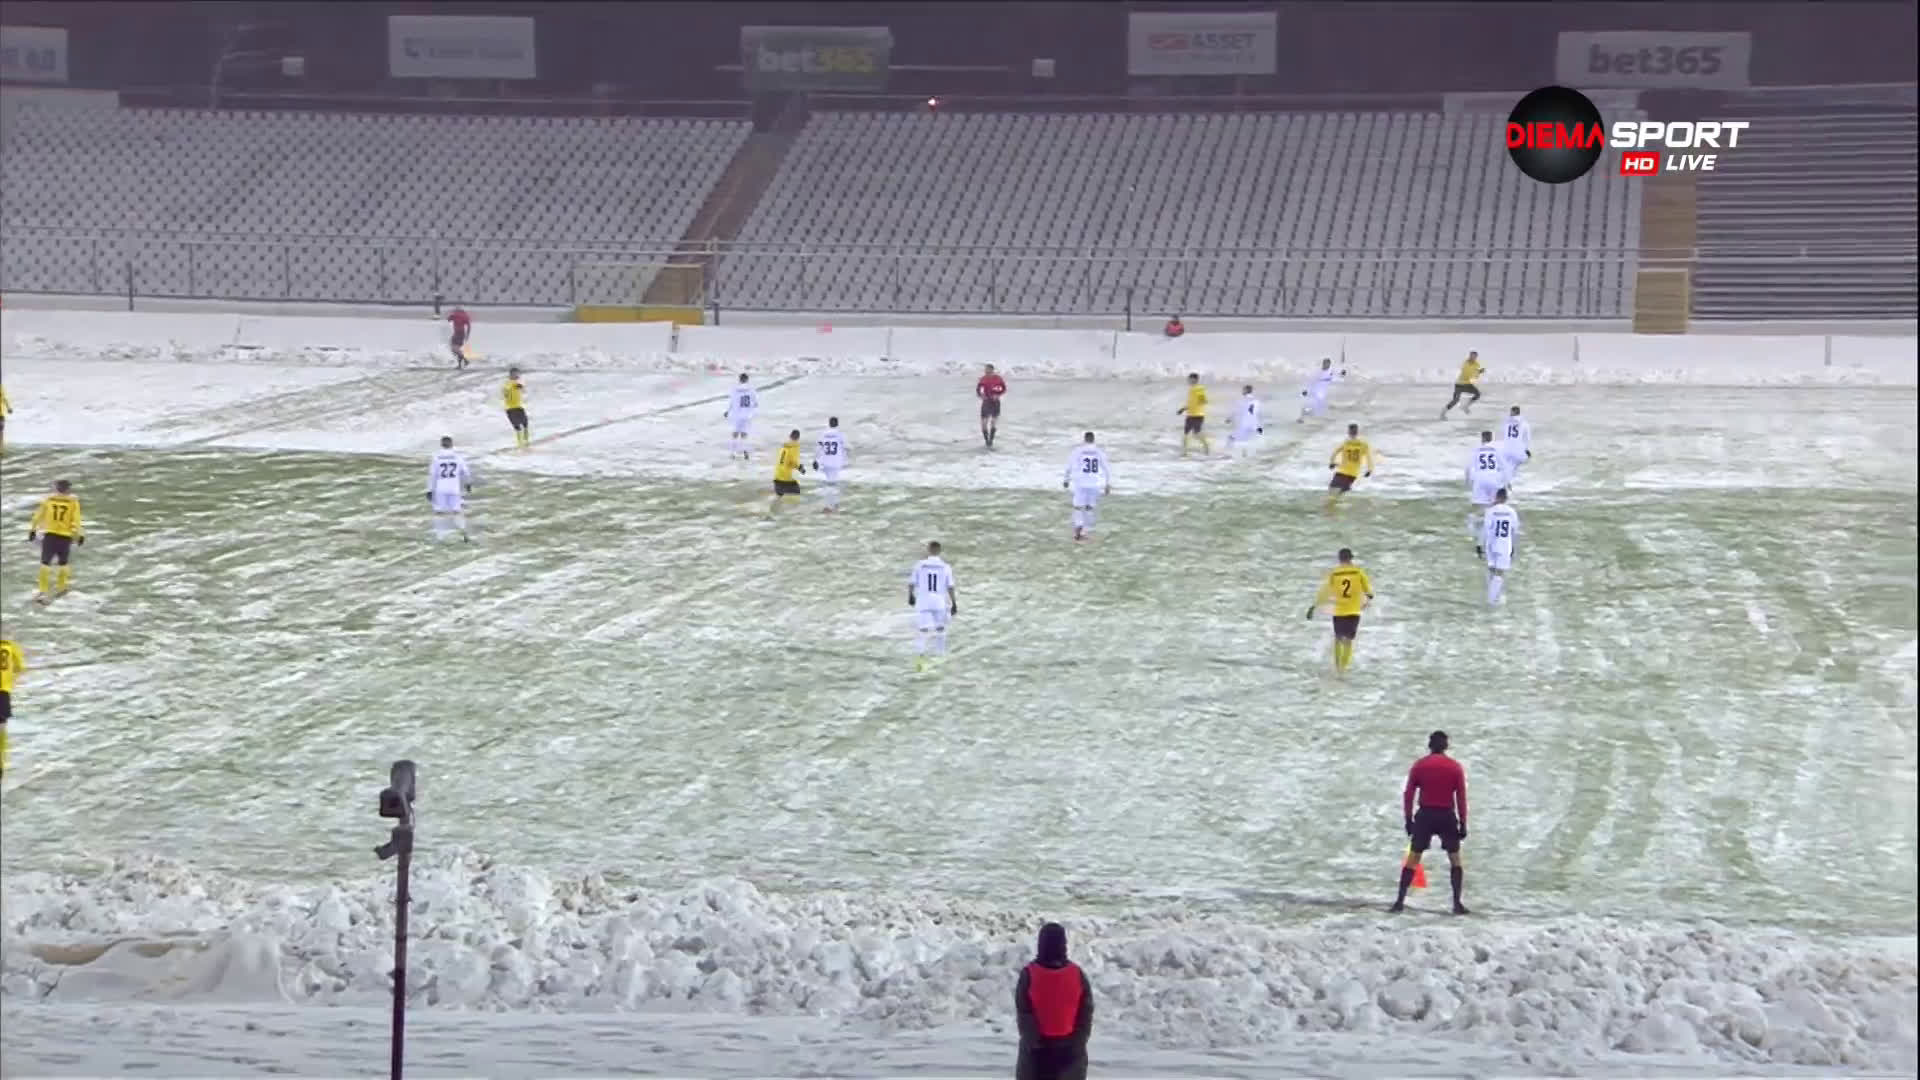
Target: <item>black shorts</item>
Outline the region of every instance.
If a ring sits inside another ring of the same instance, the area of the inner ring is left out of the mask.
[[[1337,472],[1330,478],[1329,489],[1342,492],[1350,491],[1355,478],[1349,474]]]
[[[1461,383],[1456,383],[1453,387],[1453,393],[1456,399],[1463,396],[1469,396],[1476,399],[1480,397],[1481,393],[1473,384]]]
[[[980,407],[980,415],[982,419],[999,418],[1001,411],[999,397],[990,396],[981,398]]]
[[[73,538],[49,533],[42,536],[41,561],[42,565],[69,565]]]
[[[528,424],[527,414],[523,408],[510,408],[506,410],[506,416],[514,430],[521,430],[527,428]]]
[[[1201,432],[1203,427],[1205,418],[1197,416],[1188,416],[1185,418],[1183,431],[1188,434],[1196,434]]]
[[[773,484],[775,495],[801,495],[801,487],[797,481],[789,480],[775,480]]]
[[[1356,614],[1354,615],[1334,615],[1332,621],[1335,638],[1350,639],[1356,638],[1361,616]]]
[[[10,692],[0,691],[0,724],[11,718],[11,699]]]
[[[1438,838],[1444,851],[1451,853],[1459,851],[1461,842],[1459,824],[1452,809],[1441,807],[1422,807],[1414,815],[1411,845],[1414,852],[1421,853],[1430,849],[1433,840]]]

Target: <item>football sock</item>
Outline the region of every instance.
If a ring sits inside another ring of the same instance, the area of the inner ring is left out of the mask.
[[[444,515],[436,514],[432,520],[432,532],[433,538],[437,543],[445,540],[448,530],[448,521]]]
[[[1488,589],[1488,599],[1490,605],[1498,604],[1503,593],[1504,581],[1502,575],[1496,573],[1489,576]]]
[[[1395,904],[1403,904],[1414,878],[1415,870],[1411,865],[1403,865],[1400,872],[1398,891]]]
[[[49,567],[43,564],[38,571],[37,582],[37,588],[39,592],[46,593],[49,589],[51,577],[51,571]]]
[[[70,565],[62,565],[57,572],[56,587],[57,591],[65,591],[70,587],[72,574]]]
[[[941,631],[936,631],[934,635],[932,652],[937,656],[944,656],[946,652],[947,642],[947,632],[943,630]]]
[[[1463,868],[1457,865],[1450,868],[1450,882],[1454,904],[1458,907],[1461,903],[1463,880]]]
[[[0,722],[0,775],[5,772],[8,749],[7,738],[7,730],[4,722]]]

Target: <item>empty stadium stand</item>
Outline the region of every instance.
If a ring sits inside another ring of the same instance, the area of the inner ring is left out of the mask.
[[[1635,245],[1638,193],[1632,182],[1598,174],[1579,184],[1548,186],[1524,178],[1504,155],[1500,117],[1415,114],[1004,115],[847,113],[814,115],[740,238],[763,249],[721,259],[713,290],[731,306],[834,310],[1167,312],[1302,316],[1622,316],[1630,305],[1630,265],[1617,251]]]
[[[1640,188],[1609,174],[1558,187],[1529,181],[1505,158],[1499,116],[1422,114],[981,114],[821,113],[801,129],[732,245],[702,271],[706,297],[730,308],[986,312],[1399,317],[1624,317],[1630,310]],[[721,121],[446,117],[124,109],[44,110],[25,105],[9,111],[0,154],[0,288],[31,291],[416,302],[437,294],[464,303],[637,303],[749,138],[748,124]]]
[[[1920,120],[1913,111],[1852,110],[1815,115],[1754,115],[1738,149],[1723,154],[1719,169],[1701,176],[1698,186],[1698,242],[1702,251],[1693,273],[1693,312],[1699,318],[1913,318],[1920,299],[1914,254],[1920,246],[1920,174],[1913,153]]]
[[[137,292],[150,295],[419,301],[439,293],[469,303],[572,304],[581,249],[614,249],[679,237],[751,129],[745,121],[460,117],[123,109],[79,110],[26,106],[9,108],[0,154],[0,222],[7,230],[0,256],[0,288],[55,292],[117,292],[127,287],[117,268],[131,264]]]

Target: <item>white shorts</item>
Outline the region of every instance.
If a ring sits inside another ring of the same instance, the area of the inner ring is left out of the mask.
[[[1487,567],[1491,570],[1504,571],[1512,569],[1512,550],[1501,551],[1497,549],[1489,549],[1486,554]]]
[[[1510,476],[1520,468],[1526,461],[1526,451],[1517,449],[1503,449],[1501,453],[1502,459],[1507,467]]]
[[[743,436],[749,434],[752,420],[751,416],[730,418],[732,434]]]
[[[1495,501],[1496,493],[1504,487],[1504,483],[1496,483],[1489,485],[1479,485],[1474,488],[1471,495],[1472,504],[1479,507],[1491,506]]]
[[[457,490],[452,491],[435,491],[432,495],[432,508],[435,513],[455,513],[463,511],[463,494]]]
[[[916,611],[916,627],[920,630],[944,630],[948,628],[951,616],[947,607],[943,606],[938,608],[921,608]]]
[[[1096,507],[1102,492],[1101,488],[1087,487],[1077,487],[1072,489],[1071,496],[1072,506],[1077,509],[1092,509]]]
[[[831,485],[838,485],[843,466],[830,464],[825,464],[819,471],[819,476],[821,483]]]
[[[1242,443],[1252,442],[1259,437],[1259,428],[1236,428],[1231,437],[1233,442]]]
[[[1327,404],[1327,393],[1323,391],[1319,392],[1308,390],[1303,392],[1303,396],[1306,402],[1305,407],[1308,412],[1316,414],[1324,412]]]

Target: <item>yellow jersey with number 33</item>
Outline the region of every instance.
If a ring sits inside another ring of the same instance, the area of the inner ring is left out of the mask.
[[[1343,564],[1331,570],[1317,595],[1315,603],[1316,608],[1331,604],[1334,616],[1347,616],[1358,615],[1372,594],[1371,582],[1364,570],[1355,565]]]
[[[10,640],[0,640],[0,692],[11,693],[16,675],[26,670],[23,655],[17,644]]]

